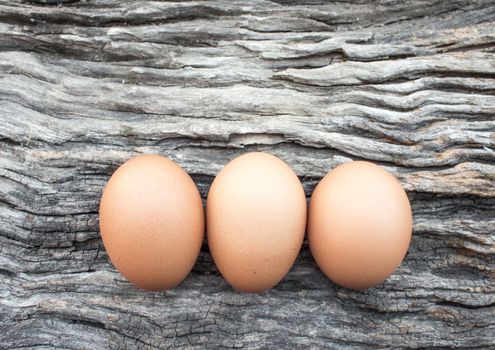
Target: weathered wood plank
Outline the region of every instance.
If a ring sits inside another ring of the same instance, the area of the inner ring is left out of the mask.
[[[490,1],[250,1],[210,1],[175,2],[102,0],[96,1],[50,0],[0,1],[0,348],[71,348],[100,349],[189,347],[194,348],[244,347],[249,348],[495,348],[495,4]],[[99,237],[97,210],[102,187],[120,163],[139,153],[159,153],[171,157],[193,175],[204,198],[215,175],[231,158],[253,149],[274,153],[289,163],[302,179],[308,198],[320,178],[334,166],[351,159],[369,159],[395,174],[408,192],[414,211],[414,235],[410,251],[400,269],[381,286],[365,291],[351,291],[336,286],[324,277],[312,260],[306,243],[291,273],[274,289],[261,295],[235,293],[218,274],[205,245],[190,277],[175,290],[155,294],[138,290],[125,281],[110,264]]]

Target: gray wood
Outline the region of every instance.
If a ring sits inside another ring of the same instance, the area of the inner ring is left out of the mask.
[[[300,1],[263,1],[163,2],[114,0],[84,1],[58,0],[0,1],[0,349],[102,349],[187,347],[192,348],[369,348],[495,348],[495,4],[491,1]],[[353,291],[338,287],[324,277],[311,258],[306,242],[292,271],[276,288],[261,295],[237,293],[219,275],[205,245],[191,275],[176,289],[157,294],[137,290],[111,267],[98,233],[98,206],[102,188],[114,170],[127,159],[140,153],[157,153],[170,157],[192,174],[204,198],[216,173],[233,157],[252,150],[270,151],[290,164],[301,178],[308,198],[320,178],[336,165],[353,159],[370,159],[395,174],[408,192],[414,211],[414,237],[404,264],[382,285],[365,291]]]

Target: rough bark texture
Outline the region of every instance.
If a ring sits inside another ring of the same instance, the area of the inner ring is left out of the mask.
[[[42,0],[18,1],[0,0],[0,349],[31,348],[106,349],[187,347],[194,348],[372,348],[495,348],[495,4],[491,1],[402,1],[398,0],[325,2],[320,0],[179,2],[107,0]],[[290,164],[303,181],[308,198],[320,178],[336,165],[354,159],[373,160],[397,176],[407,191],[414,209],[414,234],[409,253],[399,270],[381,286],[361,292],[339,288],[324,277],[311,258],[306,242],[292,271],[276,288],[260,295],[238,293],[225,283],[212,262],[205,243],[193,273],[176,289],[159,294],[134,289],[110,264],[99,237],[97,211],[102,188],[114,170],[125,160],[140,153],[158,153],[170,157],[192,174],[204,198],[215,175],[231,158],[254,149],[273,153]]]

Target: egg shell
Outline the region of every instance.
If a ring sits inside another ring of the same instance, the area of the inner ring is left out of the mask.
[[[156,155],[144,155],[128,160],[115,171],[104,189],[100,205],[100,230],[104,245],[112,263],[129,281],[141,288],[154,291],[174,288],[186,277],[191,270],[199,254],[204,234],[205,220],[201,198],[197,188],[190,176],[172,160]]]
[[[272,155],[260,152],[252,152],[239,156],[226,165],[217,176],[212,184],[208,195],[206,208],[207,216],[207,240],[214,262],[225,279],[235,288],[247,292],[261,292],[274,286],[288,273],[300,250],[305,230],[307,209],[304,191],[298,177],[286,163]]]
[[[324,177],[315,189],[311,198],[308,215],[308,239],[311,252],[320,268],[332,281],[347,288],[358,289],[368,288],[381,283],[397,269],[407,252],[412,232],[412,213],[407,195],[395,177],[380,167],[370,162],[355,161],[338,166]]]

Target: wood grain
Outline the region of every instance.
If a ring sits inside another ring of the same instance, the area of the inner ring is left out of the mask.
[[[0,0],[0,349],[29,349],[220,348],[438,349],[457,348],[495,349],[495,4],[491,1],[319,1],[198,1],[186,2],[106,0]],[[219,275],[204,244],[199,260],[187,280],[174,290],[156,294],[135,289],[110,264],[99,237],[97,210],[102,189],[112,172],[125,160],[140,153],[158,153],[172,158],[192,175],[204,198],[215,175],[235,155],[258,149],[275,154],[290,164],[301,178],[308,198],[321,177],[336,165],[354,159],[366,159],[379,164],[397,176],[407,191],[414,210],[414,236],[408,255],[400,268],[382,285],[362,292],[336,287],[322,275],[311,257],[306,242],[292,271],[275,289],[260,295],[237,293]]]

